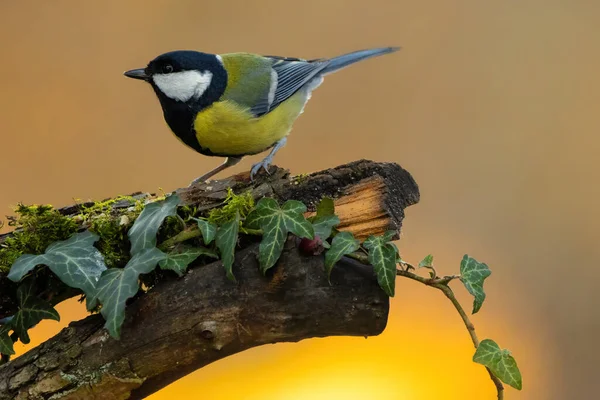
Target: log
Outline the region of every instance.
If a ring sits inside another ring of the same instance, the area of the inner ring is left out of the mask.
[[[255,199],[267,196],[283,201],[290,199],[302,200],[310,211],[314,211],[316,205],[325,195],[335,199],[336,212],[342,221],[341,229],[354,233],[357,238],[363,239],[369,235],[391,230],[399,234],[406,207],[415,204],[419,201],[419,192],[417,184],[409,173],[396,164],[361,160],[301,177],[291,177],[289,171],[273,166],[271,175],[261,174],[254,182],[250,181],[248,172],[243,173],[223,179],[176,190],[182,201],[182,205],[194,205],[201,211],[219,206],[226,197],[228,187],[236,193],[251,190]],[[17,311],[16,291],[17,285],[0,272],[0,320],[13,314]],[[53,289],[48,293],[44,293],[44,298],[53,305],[79,294],[77,290],[60,285],[53,279]],[[59,210],[63,215],[74,216],[81,212],[83,206],[94,203],[84,203],[64,207]],[[152,197],[153,195],[136,192],[131,195],[137,197]],[[116,211],[125,210],[128,204],[116,205]],[[0,245],[10,234],[0,235]]]
[[[390,300],[377,284],[372,268],[342,259],[333,270],[330,285],[324,271],[323,256],[302,256],[297,249],[297,239],[290,237],[280,260],[267,276],[260,275],[257,262],[258,243],[237,251],[234,268],[237,284],[226,279],[221,262],[193,268],[182,278],[165,279],[129,304],[120,340],[111,339],[104,329],[102,316],[93,315],[71,324],[52,339],[0,367],[0,399],[33,399],[142,398],[207,364],[252,347],[270,343],[299,341],[308,338],[338,335],[353,336],[375,336],[385,330]],[[252,190],[254,197],[270,196],[282,201],[293,198],[305,202],[311,212],[323,196],[334,196],[337,213],[342,221],[341,229],[351,231],[360,238],[393,230],[399,238],[405,208],[419,200],[418,187],[408,172],[396,165],[363,160],[303,177],[290,177],[287,171],[276,168],[270,176],[262,176],[255,182],[250,182],[246,173],[224,179],[177,190],[183,204],[192,204],[201,209],[215,207],[224,199],[228,186],[237,192]],[[0,295],[0,310],[6,314],[14,310],[3,291]],[[61,211],[66,214],[77,213],[76,205]]]

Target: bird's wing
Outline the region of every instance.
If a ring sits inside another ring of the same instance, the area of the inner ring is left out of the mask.
[[[309,61],[295,58],[289,58],[270,56],[265,57],[273,61],[272,68],[276,75],[278,81],[272,82],[271,93],[272,100],[269,105],[269,110],[273,109],[295,93],[310,81],[321,71],[328,65],[329,61],[325,60],[313,60]]]
[[[328,65],[329,61],[325,60],[304,60],[296,58],[288,58],[272,56],[261,56],[243,53],[222,54],[223,63],[228,73],[228,82],[226,91],[223,95],[223,99],[234,101],[239,104],[248,107],[255,116],[260,116],[269,112],[295,93],[306,84]]]
[[[220,55],[228,75],[227,86],[222,98],[224,100],[232,101],[251,110],[256,115],[255,109],[268,109],[269,105],[269,94],[271,86],[272,74],[271,61],[260,56],[247,53],[232,53]]]

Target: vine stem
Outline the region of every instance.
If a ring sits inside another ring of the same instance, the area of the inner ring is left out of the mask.
[[[201,236],[201,232],[197,226],[193,226],[180,232],[174,236],[168,239],[161,243],[159,247],[161,250],[165,250],[179,243],[183,242],[187,240]]]
[[[480,343],[476,334],[474,325],[470,320],[464,309],[457,299],[452,289],[448,285],[449,282],[460,277],[454,275],[452,276],[428,278],[424,278],[409,271],[397,270],[397,275],[405,277],[422,283],[428,286],[438,289],[450,300],[462,319],[464,324],[468,331],[474,346],[477,349]],[[504,400],[504,388],[502,383],[491,371],[488,367],[485,367],[496,388],[498,400]]]
[[[201,236],[201,232],[197,226],[194,225],[185,229],[174,236],[166,240],[159,245],[160,250],[166,250],[174,246],[179,243]],[[251,235],[261,235],[263,230],[252,229],[241,227],[239,232]]]
[[[450,300],[460,316],[471,338],[473,345],[477,349],[480,343],[476,334],[474,326],[464,309],[457,299],[453,291],[448,285],[453,280],[461,278],[457,275],[452,275],[441,277],[435,275],[431,278],[426,278],[409,271],[416,268],[405,262],[402,263],[408,267],[406,270],[400,269],[396,269],[396,275],[404,277],[421,283],[439,290]],[[497,400],[504,400],[504,387],[502,383],[491,371],[488,367],[485,367],[497,390]],[[365,264],[369,264],[367,256],[361,253],[354,253],[347,255]]]

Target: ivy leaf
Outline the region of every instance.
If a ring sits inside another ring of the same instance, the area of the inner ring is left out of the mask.
[[[232,220],[218,227],[216,234],[216,245],[221,254],[222,261],[226,271],[227,277],[231,280],[235,282],[236,280],[233,274],[232,269],[235,253],[235,249],[238,239],[239,223],[240,219],[239,212],[236,211],[235,218]]]
[[[13,346],[13,342],[8,333],[12,329],[9,325],[5,325],[0,327],[0,354],[11,355],[15,354]]]
[[[287,234],[285,227],[280,218],[275,216],[270,219],[268,224],[262,227],[263,233],[263,237],[259,246],[259,261],[260,269],[263,274],[269,269],[275,265],[280,256],[283,249]]]
[[[19,286],[17,290],[17,296],[19,308],[13,319],[10,321],[9,325],[19,337],[22,343],[27,344],[31,341],[28,335],[28,330],[36,325],[43,319],[50,319],[59,321],[60,317],[57,311],[47,302],[35,296],[35,288],[32,284],[28,283]]]
[[[303,214],[307,211],[306,206],[301,202],[294,200],[289,200],[284,203],[279,216],[284,222],[286,230],[301,238],[314,239],[314,230],[312,224],[306,220]]]
[[[433,255],[429,254],[431,255],[427,255],[418,265],[419,268],[423,268],[421,267],[427,268],[431,268],[433,265]]]
[[[473,314],[477,313],[480,309],[486,297],[483,287],[484,281],[487,277],[491,275],[491,271],[485,263],[481,263],[465,254],[460,265],[461,280],[470,294],[474,296],[473,310]]]
[[[131,243],[131,254],[134,256],[143,250],[156,247],[157,241],[156,235],[164,219],[169,216],[174,216],[179,202],[179,197],[174,194],[168,197],[163,201],[159,201],[146,205],[128,232],[128,236]]]
[[[256,205],[255,209],[248,214],[244,223],[245,226],[251,229],[259,229],[263,226],[269,223],[275,213],[280,210],[278,203],[274,199],[268,198],[262,198]]]
[[[333,199],[327,197],[323,197],[325,198],[322,198],[317,206],[316,213],[316,218],[329,216],[333,216],[335,211]]]
[[[522,388],[522,377],[515,360],[507,349],[501,349],[493,340],[485,339],[479,345],[473,357],[473,361],[489,368],[492,373],[502,381],[516,389],[521,390]]]
[[[426,268],[430,270],[430,274],[431,278],[435,278],[436,272],[435,273],[435,268],[433,266],[433,255],[429,254],[418,264],[419,269],[420,268]]]
[[[391,243],[387,242],[393,237],[393,231],[389,231],[381,237],[376,237],[372,235],[363,243],[364,247],[368,250],[368,260],[373,266],[380,286],[388,296],[393,297],[395,293],[396,265],[397,253],[396,247]],[[389,232],[392,232],[391,236]]]
[[[339,217],[332,215],[328,215],[324,216],[317,216],[312,222],[313,227],[315,236],[317,236],[324,242],[330,237],[332,233],[333,227],[337,226],[340,222]]]
[[[189,264],[202,255],[208,256],[214,258],[218,258],[218,255],[213,250],[202,247],[188,247],[176,253],[168,253],[165,258],[159,262],[159,266],[163,269],[171,270],[181,276],[185,273]]]
[[[77,233],[66,240],[53,243],[46,250],[45,254],[39,255],[26,254],[19,257],[13,265],[8,275],[10,280],[19,281],[36,266],[42,264],[48,266],[51,270],[62,282],[71,287],[82,290],[85,294],[88,302],[94,293],[96,284],[101,274],[107,268],[102,255],[93,245],[100,237],[88,231]]]
[[[112,268],[104,271],[97,285],[97,297],[102,304],[101,313],[106,321],[105,327],[109,332],[111,336],[117,339],[120,337],[121,327],[125,318],[125,311],[126,301],[137,293],[139,289],[139,275],[143,273],[148,273],[152,271],[160,261],[166,258],[166,254],[154,247],[139,252],[133,256],[124,268]]]
[[[196,219],[197,223],[202,235],[203,239],[205,245],[209,245],[214,239],[216,235],[217,230],[217,226],[213,224],[206,220]]]
[[[325,255],[325,267],[328,278],[329,278],[333,267],[343,256],[351,253],[359,249],[359,241],[355,238],[351,232],[340,232],[333,238],[331,246],[327,251]]]
[[[390,230],[388,230],[383,234],[381,238],[384,243],[390,242],[396,233],[396,231]]]
[[[258,202],[256,208],[248,216],[245,222],[247,227],[255,229],[260,227],[263,232],[263,237],[259,247],[259,260],[260,268],[263,273],[275,265],[281,254],[288,233],[292,233],[301,238],[314,239],[314,230],[313,225],[302,216],[306,211],[306,207],[303,203],[293,200],[289,200],[281,207],[274,199],[268,198],[263,198]]]
[[[394,248],[394,249],[396,253],[396,263],[402,263],[404,262],[401,257],[400,252],[398,248],[395,243],[391,242],[388,243]]]

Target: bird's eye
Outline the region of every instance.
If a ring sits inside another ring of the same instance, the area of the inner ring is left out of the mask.
[[[165,73],[169,73],[173,72],[173,66],[169,64],[167,64],[162,67],[162,72]]]

